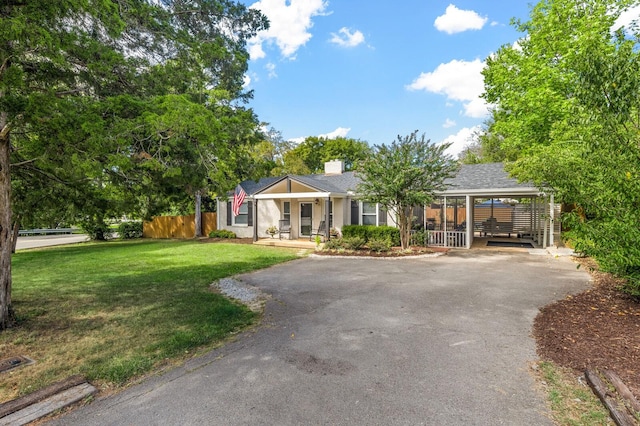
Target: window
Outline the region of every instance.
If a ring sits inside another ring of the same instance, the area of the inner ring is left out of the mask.
[[[362,225],[377,225],[377,207],[376,203],[362,202]]]
[[[288,223],[291,223],[290,220],[291,209],[290,208],[291,205],[289,201],[285,201],[284,203],[283,201],[283,215],[282,219],[288,221]]]
[[[237,216],[233,217],[233,225],[248,225],[249,219],[248,221],[249,215],[248,202],[243,202],[241,206],[240,207],[239,213]]]

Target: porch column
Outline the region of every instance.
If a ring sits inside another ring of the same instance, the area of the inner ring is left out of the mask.
[[[257,215],[258,207],[258,199],[254,198],[253,203],[253,210],[252,214],[253,218],[253,242],[257,242],[258,240],[258,213]]]
[[[325,241],[329,240],[330,236],[330,205],[331,201],[329,196],[325,201]]]
[[[544,206],[545,210],[543,214],[544,223],[543,232],[543,248],[549,247],[548,246],[548,233],[547,235],[548,226],[549,220],[548,222],[546,215],[547,217],[546,209],[548,205],[549,204],[543,203],[543,208]]]
[[[444,247],[448,247],[447,228],[447,198],[445,194],[444,199],[444,228],[443,233],[444,243]]]
[[[554,195],[552,192],[550,195],[550,201],[549,205],[550,209],[549,220],[550,224],[549,241],[549,246],[553,246],[554,244],[554,240],[555,218],[555,214]]]
[[[472,197],[468,195],[465,196],[466,208],[466,248],[471,249],[473,239],[474,235],[473,228],[473,206],[472,201],[473,203]]]

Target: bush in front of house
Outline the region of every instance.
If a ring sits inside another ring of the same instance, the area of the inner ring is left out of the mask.
[[[126,222],[122,222],[118,225],[117,230],[120,239],[132,239],[141,238],[143,234],[143,223],[140,221],[130,221]]]
[[[342,240],[345,249],[350,250],[359,250],[365,245],[366,241],[364,238],[355,236],[353,237],[343,237]]]
[[[343,238],[358,237],[362,238],[366,240],[367,234],[367,226],[361,225],[344,225],[341,230]]]
[[[338,251],[346,249],[342,238],[332,238],[324,243],[323,250],[334,250]]]
[[[392,246],[400,246],[400,231],[398,228],[390,226],[369,226],[367,230],[367,240],[369,241],[373,239],[382,240],[389,239]]]
[[[227,230],[214,230],[209,233],[209,237],[212,238],[220,238],[233,239],[237,238],[236,234],[234,232]]]
[[[381,240],[390,239],[392,246],[400,246],[400,234],[399,229],[391,226],[360,225],[346,225],[342,227],[342,234],[343,238],[359,237],[364,239],[366,244],[370,239]]]
[[[371,238],[367,243],[368,248],[372,251],[378,253],[387,252],[391,250],[392,244],[390,238],[386,238],[382,239],[378,238]]]

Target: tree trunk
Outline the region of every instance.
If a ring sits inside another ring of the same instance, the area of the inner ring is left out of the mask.
[[[408,221],[407,210],[405,207],[401,206],[398,208],[399,218],[399,226],[401,243],[401,247],[404,251],[409,247],[410,229]]]
[[[9,125],[7,121],[7,114],[4,112],[0,112],[0,204],[1,208],[0,213],[0,331],[7,328],[12,324],[11,305],[11,255],[13,247],[13,239],[11,221],[11,192],[10,169],[10,154]]]
[[[19,218],[16,218],[13,225],[12,238],[12,245],[11,254],[15,253],[17,241],[19,235],[20,223]]]
[[[195,233],[194,237],[197,238],[202,237],[202,226],[201,203],[201,190],[197,190],[195,196]]]

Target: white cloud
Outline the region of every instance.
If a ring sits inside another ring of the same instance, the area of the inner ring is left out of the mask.
[[[346,136],[351,129],[352,128],[348,128],[338,127],[338,128],[331,132],[330,133],[318,135],[318,137],[329,139],[333,139],[339,137],[346,137]]]
[[[334,43],[342,47],[355,47],[365,42],[365,38],[363,33],[358,30],[353,32],[349,29],[343,26],[338,33],[331,33],[332,37],[330,40],[331,43]]]
[[[455,126],[456,124],[456,122],[455,121],[448,118],[447,118],[443,124],[442,128],[450,128]]]
[[[476,140],[481,129],[481,126],[473,126],[475,127],[461,129],[458,133],[449,136],[443,140],[440,144],[445,143],[453,143],[446,151],[445,153],[457,158],[461,152],[463,152],[466,146],[470,144]]]
[[[243,77],[243,88],[245,89],[249,87],[252,81],[250,76],[246,74]]]
[[[275,43],[285,58],[295,59],[295,53],[311,39],[312,35],[309,30],[313,25],[311,17],[323,15],[328,4],[325,0],[260,0],[249,7],[260,10],[269,20],[271,26],[268,30],[260,32],[248,42],[248,49],[252,60],[263,58],[267,55],[263,49],[263,43],[271,44]]]
[[[296,144],[299,144],[303,142],[307,138],[305,137],[300,137],[296,138],[292,138],[287,140],[291,142],[292,142]]]
[[[634,24],[638,24],[637,20],[638,21],[640,17],[640,5],[637,5],[621,13],[615,22],[612,28],[612,32],[618,30],[623,26],[626,28],[628,28]]]
[[[469,30],[480,30],[489,19],[486,17],[482,17],[474,11],[470,10],[464,10],[458,9],[455,5],[451,4],[446,8],[445,14],[437,17],[433,25],[440,31],[446,32],[448,34],[452,34]]]
[[[338,127],[338,128],[331,132],[324,134],[320,134],[316,136],[320,138],[330,139],[334,139],[338,137],[345,137],[350,132],[351,128]],[[304,141],[307,137],[298,137],[296,138],[292,138],[288,140],[298,144]]]
[[[477,118],[482,118],[488,114],[487,105],[480,96],[484,90],[484,81],[481,72],[485,66],[484,62],[477,59],[473,61],[454,60],[448,63],[440,64],[433,72],[423,73],[409,85],[405,87],[409,90],[422,90],[447,96],[447,100],[459,101],[463,102],[464,112],[466,116]]]
[[[277,73],[275,72],[276,68],[276,65],[270,62],[265,65],[265,69],[267,69],[269,78],[273,78],[277,77]]]

